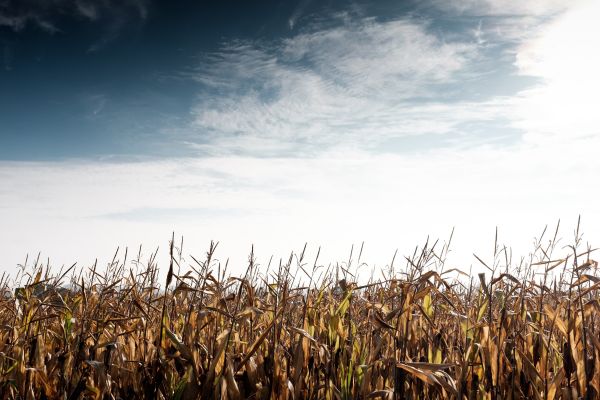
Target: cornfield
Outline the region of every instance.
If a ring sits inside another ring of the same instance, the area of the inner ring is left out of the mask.
[[[578,231],[573,245],[561,246],[556,237],[537,239],[531,257],[513,263],[509,250],[495,243],[493,259],[476,258],[482,273],[472,274],[445,266],[449,244],[426,243],[400,262],[395,258],[385,269],[360,282],[356,271],[366,267],[358,261],[320,266],[319,259],[307,260],[303,250],[267,269],[257,265],[252,251],[242,276],[229,276],[228,267],[215,260],[216,242],[211,244],[204,258],[183,262],[180,247],[170,242],[170,263],[166,281],[160,278],[155,252],[147,262],[116,255],[108,267],[70,268],[55,273],[38,261],[21,269],[14,281],[3,275],[0,303],[0,392],[3,399],[337,399],[563,399],[596,398],[600,392],[600,317],[598,265],[591,257],[594,249],[582,247]]]

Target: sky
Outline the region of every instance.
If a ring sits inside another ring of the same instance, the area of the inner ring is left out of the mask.
[[[39,253],[54,266],[110,262],[116,248],[143,246],[143,258],[160,246],[159,262],[166,264],[170,235],[184,236],[184,255],[203,256],[211,240],[219,241],[218,259],[229,259],[232,272],[244,271],[252,244],[261,265],[308,246],[308,257],[314,257],[320,245],[322,263],[347,260],[351,247],[364,244],[362,259],[372,267],[386,267],[396,250],[406,256],[428,239],[445,241],[455,229],[449,263],[460,269],[478,268],[474,253],[490,261],[497,227],[500,243],[512,247],[515,259],[526,256],[546,225],[553,228],[560,219],[563,245],[570,244],[580,214],[584,242],[600,242],[599,172],[600,126],[600,52],[600,0],[529,0],[320,1],[310,0],[266,1],[52,0],[0,0],[0,271],[14,272],[17,265]]]

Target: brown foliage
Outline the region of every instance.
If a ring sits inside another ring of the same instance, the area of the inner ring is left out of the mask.
[[[562,399],[595,398],[600,391],[600,353],[597,263],[589,258],[591,250],[577,255],[575,245],[564,258],[551,259],[555,238],[545,247],[539,242],[529,263],[510,268],[506,250],[495,246],[494,259],[489,265],[480,260],[489,271],[475,281],[466,274],[450,279],[457,271],[444,269],[445,245],[440,254],[427,244],[407,260],[406,271],[397,274],[392,265],[382,279],[363,285],[353,282],[349,262],[316,280],[317,262],[308,274],[303,253],[280,265],[275,273],[261,278],[252,254],[244,277],[229,277],[212,258],[217,245],[212,244],[203,263],[197,261],[185,275],[177,274],[173,265],[179,266],[171,248],[171,262],[166,290],[159,289],[157,268],[153,257],[141,273],[114,260],[103,273],[92,267],[84,278],[69,270],[54,276],[36,262],[32,272],[21,275],[21,286],[10,291],[7,281],[0,282],[5,291],[0,301],[0,394],[5,399],[63,398],[260,399],[405,399],[428,398],[494,399]],[[308,286],[294,285],[304,273],[309,278]],[[69,271],[73,274],[67,290],[62,284]]]

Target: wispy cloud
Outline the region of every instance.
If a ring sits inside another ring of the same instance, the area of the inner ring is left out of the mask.
[[[107,27],[101,38],[90,47],[91,52],[97,50],[118,36],[126,21],[133,19],[145,20],[148,16],[149,0],[127,0],[123,1],[109,0],[55,0],[51,1],[37,0],[24,2],[17,0],[6,0],[0,4],[0,27],[7,27],[13,31],[18,33],[30,26],[36,27],[52,34],[62,31],[58,21],[66,16],[75,19],[83,17],[91,22],[101,23]]]
[[[312,1],[313,0],[300,0],[294,9],[294,10],[292,14],[288,20],[288,25],[291,30],[293,30],[294,29],[299,18],[300,18]]]
[[[479,56],[475,38],[469,37],[463,40],[449,40],[442,35],[430,33],[429,22],[405,19],[383,22],[368,18],[344,23],[337,27],[301,33],[279,43],[230,43],[220,53],[208,55],[193,76],[206,90],[194,110],[196,128],[206,142],[197,145],[204,150],[226,151],[234,143],[242,143],[245,149],[274,149],[292,147],[301,152],[331,147],[342,141],[348,147],[377,145],[381,140],[409,135],[446,133],[466,118],[493,119],[499,117],[492,104],[485,105],[476,113],[469,112],[469,101],[461,97],[453,84],[473,77],[473,64]]]
[[[579,0],[572,1],[558,0],[530,0],[526,1],[510,0],[433,0],[432,3],[437,7],[447,12],[454,12],[462,15],[477,16],[546,16],[557,14],[564,11]]]
[[[592,50],[600,45],[594,21],[599,17],[597,2],[583,0],[567,4],[561,1],[523,3],[491,0],[484,2],[443,2],[436,6],[473,17],[473,27],[460,30],[442,29],[431,20],[408,18],[386,21],[369,18],[345,19],[332,28],[314,25],[308,30],[278,42],[229,42],[220,52],[206,55],[192,77],[203,86],[202,96],[193,110],[194,122],[188,142],[206,155],[233,154],[267,156],[313,155],[336,149],[378,151],[401,138],[421,135],[429,138],[417,151],[440,147],[514,144],[522,139],[540,144],[550,137],[584,137],[598,134],[599,121],[592,100],[598,91],[598,58]],[[534,78],[526,85],[494,89],[492,78],[509,82],[519,76]],[[402,146],[391,147],[402,153]]]
[[[101,114],[105,107],[108,102],[108,96],[104,94],[95,94],[86,96],[83,100],[83,104],[86,111],[86,117],[91,118],[96,118]]]
[[[0,12],[0,27],[7,27],[12,29],[15,31],[20,31],[26,25],[27,18],[23,16],[19,16],[5,15]]]

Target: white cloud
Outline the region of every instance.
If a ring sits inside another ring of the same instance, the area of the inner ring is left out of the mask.
[[[586,239],[596,243],[600,238],[600,232],[594,223],[600,216],[596,203],[599,193],[596,185],[590,185],[600,167],[592,145],[584,148],[573,145],[553,148],[528,147],[503,150],[480,148],[456,152],[440,150],[424,155],[376,155],[357,152],[325,155],[312,159],[226,157],[118,164],[82,162],[48,163],[4,163],[0,165],[0,218],[8,229],[0,230],[0,241],[3,245],[2,269],[9,270],[27,254],[41,252],[58,264],[69,264],[75,261],[88,265],[97,257],[108,260],[117,245],[135,248],[143,242],[147,254],[157,245],[165,246],[172,230],[184,235],[188,251],[200,257],[211,239],[221,240],[220,258],[231,257],[233,271],[242,271],[250,244],[255,244],[261,263],[265,264],[271,254],[284,257],[293,249],[299,250],[307,240],[313,253],[319,244],[324,246],[322,262],[346,259],[351,244],[366,241],[364,261],[381,266],[387,264],[395,249],[400,247],[400,254],[407,254],[428,235],[444,239],[454,225],[457,229],[452,264],[466,269],[473,261],[472,252],[487,258],[491,253],[495,225],[500,226],[501,242],[516,246],[516,254],[526,254],[532,239],[544,225],[563,219],[563,234],[568,242],[578,213],[582,213]],[[560,157],[564,153],[578,152],[578,157]],[[165,261],[166,250],[162,250],[161,262]]]
[[[525,1],[517,0],[434,0],[434,4],[443,10],[456,12],[463,15],[480,16],[547,16],[556,14],[566,10],[569,6],[578,1],[552,0],[529,0]]]
[[[466,104],[445,105],[438,102],[440,85],[454,82],[467,64],[477,57],[477,44],[467,42],[449,42],[427,31],[427,24],[406,20],[379,22],[372,19],[363,19],[338,27],[297,35],[276,45],[240,43],[231,45],[221,53],[208,56],[194,78],[211,90],[215,95],[204,94],[194,111],[196,129],[205,137],[208,130],[210,139],[202,148],[213,146],[219,153],[232,142],[258,143],[279,142],[285,147],[292,143],[301,153],[307,144],[330,147],[342,140],[346,145],[367,146],[376,144],[382,139],[409,135],[445,133],[458,122],[451,117],[468,109]],[[411,103],[415,100],[425,102],[423,107],[416,107]]]
[[[540,28],[535,36],[530,40],[523,42],[517,51],[515,63],[520,74],[538,77],[542,80],[539,85],[521,93],[515,98],[515,125],[526,131],[530,140],[542,141],[557,140],[561,141],[584,137],[600,136],[600,115],[597,111],[600,88],[600,57],[597,50],[600,46],[600,29],[597,22],[600,17],[600,2],[590,0],[583,2],[579,2],[577,6]]]
[[[508,0],[432,0],[431,4],[439,10],[448,13],[459,15],[467,21],[471,19],[477,21],[478,27],[474,33],[481,46],[509,46],[505,51],[514,56],[517,46],[533,39],[552,21],[558,19],[571,10],[576,9],[594,0],[532,0],[528,1]]]
[[[195,120],[192,128],[202,140],[190,136],[191,146],[211,155],[238,154],[270,156],[285,155],[313,155],[326,150],[379,150],[393,139],[420,135],[430,138],[419,150],[456,144],[466,147],[501,141],[512,135],[511,143],[522,137],[538,144],[553,137],[568,138],[597,135],[599,123],[594,101],[598,88],[598,58],[594,49],[599,46],[595,22],[598,16],[598,2],[580,0],[567,6],[564,2],[534,3],[525,6],[515,2],[487,2],[488,12],[496,17],[480,21],[471,36],[433,34],[429,22],[410,19],[381,22],[374,19],[346,20],[342,26],[297,34],[280,43],[231,43],[220,53],[208,55],[193,77],[209,89],[193,110]],[[498,97],[491,91],[486,99],[470,100],[461,95],[463,85],[486,87],[489,83],[484,75],[493,71],[493,56],[506,63],[504,75],[510,80],[510,72],[542,79],[538,84]],[[505,123],[505,131],[476,136],[464,124]],[[508,70],[512,59],[517,71]]]
[[[539,146],[559,146],[566,141],[577,140],[583,147],[586,139],[593,141],[600,135],[600,115],[597,111],[597,97],[600,92],[600,57],[596,49],[600,47],[600,31],[597,22],[600,17],[600,2],[594,0],[517,2],[501,0],[476,1],[462,1],[440,2],[435,4],[445,10],[453,10],[469,16],[483,15],[487,18],[480,19],[476,35],[483,47],[501,48],[501,53],[494,53],[498,58],[513,59],[514,75],[536,78],[538,82],[509,96],[497,97],[490,101],[495,104],[499,113],[507,118],[509,125],[521,131],[525,142]]]

